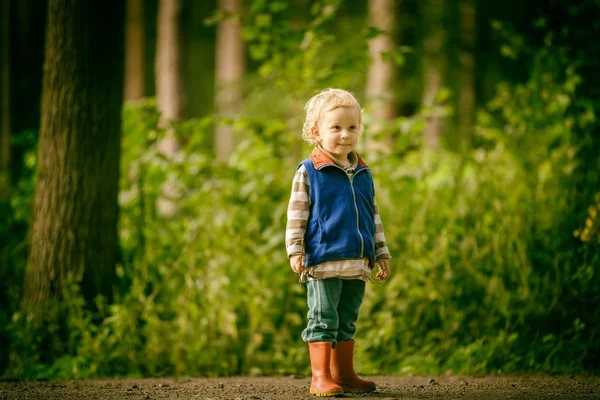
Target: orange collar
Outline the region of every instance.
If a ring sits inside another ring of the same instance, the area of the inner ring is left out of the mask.
[[[330,165],[336,165],[336,163],[323,151],[319,148],[315,147],[311,153],[310,158],[312,162],[314,167],[318,170],[325,166]],[[362,159],[358,153],[356,153],[358,160],[358,167],[367,167],[366,163]]]

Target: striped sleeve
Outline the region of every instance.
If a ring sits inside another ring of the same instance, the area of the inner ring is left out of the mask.
[[[377,205],[374,198],[374,209],[375,211],[374,216],[376,229],[375,234],[375,256],[376,260],[381,259],[390,259],[391,256],[386,243],[383,227]]]
[[[296,172],[292,184],[292,189],[287,211],[287,220],[285,241],[288,258],[292,255],[300,254],[304,254],[304,240],[310,209],[310,190],[306,168],[302,164]]]

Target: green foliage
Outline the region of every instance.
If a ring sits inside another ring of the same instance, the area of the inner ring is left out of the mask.
[[[361,19],[348,18],[341,20],[340,11],[344,6],[340,0],[325,0],[313,2],[308,12],[289,6],[282,2],[254,0],[242,20],[242,32],[248,46],[250,56],[258,65],[252,87],[259,90],[251,91],[250,96],[267,93],[271,90],[284,92],[286,97],[305,99],[320,88],[328,86],[339,86],[361,91],[364,85],[364,75],[369,63],[367,40],[378,34]],[[398,59],[402,56],[399,49],[389,56]],[[270,100],[278,97],[268,96]]]
[[[11,184],[8,174],[0,173],[0,231],[0,373],[8,360],[8,339],[10,335],[10,321],[20,302],[23,277],[28,249],[26,237],[30,219],[35,181],[35,169],[37,162],[36,154],[35,133],[30,131],[25,131],[13,137],[13,146],[25,149],[24,156],[25,161],[21,180],[15,185]]]
[[[19,378],[34,378],[38,379],[59,378],[67,378],[73,376],[86,376],[87,366],[82,365],[87,359],[77,354],[86,335],[90,335],[95,331],[95,327],[91,322],[92,314],[84,309],[85,305],[78,283],[69,275],[64,292],[61,296],[46,303],[41,309],[35,308],[24,308],[14,313],[9,328],[12,335],[11,340],[11,360],[9,374]],[[83,366],[84,372],[80,371]]]
[[[247,89],[246,109],[241,117],[221,122],[209,117],[176,123],[167,130],[160,128],[154,99],[128,104],[124,110],[119,232],[122,246],[115,300],[111,305],[99,297],[94,307],[84,304],[77,282],[72,281],[60,298],[40,310],[10,310],[0,316],[2,333],[11,339],[10,377],[55,378],[124,375],[207,375],[308,373],[308,355],[300,334],[305,324],[305,292],[288,266],[284,246],[286,208],[295,166],[311,150],[299,140],[303,101],[325,86],[363,87],[367,39],[378,33],[361,25],[352,46],[341,44],[330,25],[341,5],[336,1],[317,2],[311,11],[312,21],[305,29],[291,28],[286,2],[255,1],[242,19],[253,57],[261,65]],[[394,136],[394,146],[366,156],[376,179],[377,199],[392,256],[392,279],[378,287],[369,285],[358,325],[356,365],[361,372],[386,374],[495,373],[530,371],[560,372],[598,372],[600,305],[598,218],[599,160],[594,150],[597,106],[577,95],[585,80],[579,73],[579,61],[548,42],[535,50],[515,36],[503,52],[510,58],[527,55],[528,78],[524,83],[501,83],[492,102],[479,112],[473,141],[467,152],[459,154],[444,148],[434,150],[421,147],[421,133],[432,110],[426,107],[413,116],[399,118],[374,133],[372,110],[365,109],[365,134],[376,138]],[[215,122],[232,124],[241,140],[229,163],[216,162],[209,140]],[[29,218],[34,179],[31,174],[0,212],[26,225]],[[3,261],[9,260],[16,280],[25,260],[18,241],[2,249]],[[182,150],[171,159],[161,153],[159,143],[172,133],[182,142]],[[449,107],[434,103],[436,114],[451,115]],[[444,103],[449,94],[443,91],[437,101]],[[26,157],[34,168],[35,156]],[[403,50],[389,55],[398,59]],[[12,231],[1,231],[2,239]]]
[[[370,285],[358,325],[359,369],[369,373],[493,373],[522,371],[581,372],[594,366],[600,315],[590,304],[597,304],[600,287],[596,267],[600,262],[597,242],[578,242],[571,233],[580,225],[581,198],[571,182],[579,170],[573,130],[586,125],[586,115],[573,109],[578,77],[570,67],[556,64],[556,70],[547,70],[553,54],[542,52],[530,80],[522,85],[500,85],[497,98],[479,115],[476,142],[471,152],[464,157],[445,150],[427,150],[418,146],[422,116],[397,121],[406,139],[388,156],[374,154],[372,166],[377,180],[378,200],[392,254],[393,277],[378,289]],[[293,134],[284,120],[239,119],[234,126],[244,136],[229,164],[217,164],[201,138],[209,136],[211,120],[190,121],[174,128],[185,147],[173,160],[163,157],[156,146],[166,133],[157,127],[158,116],[151,101],[128,106],[125,111],[120,204],[123,262],[118,268],[120,295],[113,305],[99,304],[100,316],[87,312],[75,289],[68,291],[62,301],[49,306],[46,317],[62,310],[70,315],[64,327],[36,323],[24,313],[14,314],[13,367],[17,376],[46,377],[125,375],[202,375],[307,373],[307,354],[299,336],[305,322],[305,295],[286,263],[283,240],[289,183],[295,167]],[[68,340],[38,344],[41,329],[68,332]],[[40,356],[45,354],[62,355],[46,366]]]
[[[371,291],[363,309],[362,319],[369,348],[364,353],[367,371],[383,373],[443,373],[448,370],[457,373],[512,372],[532,369],[553,372],[574,372],[596,367],[599,311],[591,305],[600,300],[600,280],[596,270],[600,260],[598,243],[576,243],[570,232],[580,224],[581,209],[592,193],[578,192],[576,175],[586,173],[578,158],[579,144],[574,140],[579,129],[590,129],[591,118],[577,104],[575,92],[581,80],[574,69],[548,47],[537,53],[529,81],[518,85],[499,85],[496,97],[479,116],[475,146],[465,159],[447,152],[411,151],[401,161],[391,156],[380,161],[376,171],[380,186],[378,196],[388,240],[394,248],[396,272],[384,291]]]

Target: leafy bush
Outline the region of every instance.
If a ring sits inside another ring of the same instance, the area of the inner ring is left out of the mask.
[[[74,280],[60,298],[42,310],[20,310],[3,329],[12,341],[9,375],[30,378],[86,377],[120,375],[207,375],[308,373],[308,355],[300,334],[305,324],[305,293],[288,266],[284,246],[286,208],[295,165],[311,151],[300,142],[301,108],[316,87],[339,86],[355,89],[365,85],[358,77],[366,64],[364,46],[337,49],[345,55],[336,59],[332,37],[324,34],[333,9],[314,7],[315,22],[305,33],[290,36],[305,49],[288,58],[278,46],[288,27],[266,17],[268,2],[256,2],[251,11],[263,24],[277,24],[276,29],[246,29],[255,59],[265,63],[257,72],[258,87],[249,87],[245,114],[236,120],[194,119],[160,129],[154,99],[128,104],[124,111],[119,227],[122,257],[117,269],[117,296],[111,305],[100,297],[93,309],[85,305]],[[499,84],[495,99],[479,113],[474,140],[466,154],[421,147],[420,136],[430,110],[392,122],[394,147],[385,152],[375,151],[366,158],[375,175],[378,201],[392,258],[392,279],[379,287],[369,286],[357,327],[357,367],[361,372],[386,374],[491,373],[526,371],[569,372],[598,371],[600,304],[598,213],[599,162],[596,151],[594,106],[578,98],[578,89],[583,83],[575,64],[550,45],[531,53],[530,76],[523,84]],[[214,123],[230,123],[242,138],[229,163],[217,163],[209,145]],[[184,145],[172,158],[161,153],[160,142],[173,135]],[[11,206],[28,216],[28,190]],[[366,109],[366,133],[373,116]],[[326,48],[330,58],[315,57]],[[351,68],[342,61],[350,59],[356,63]],[[270,10],[274,14],[285,11],[284,7]],[[370,132],[376,137],[389,132]]]
[[[499,86],[497,95],[487,110],[479,114],[474,148],[463,158],[446,151],[413,150],[402,159],[390,157],[381,160],[376,169],[380,187],[378,195],[387,237],[393,248],[395,273],[384,291],[371,291],[362,314],[362,323],[368,348],[364,354],[367,371],[385,373],[442,373],[448,370],[459,373],[506,372],[528,370],[570,372],[597,368],[599,312],[593,305],[599,300],[600,282],[595,266],[600,265],[599,241],[580,243],[571,233],[580,226],[583,205],[592,200],[594,185],[583,193],[577,186],[578,176],[587,172],[578,155],[580,144],[575,140],[578,131],[589,129],[592,121],[588,112],[577,103],[576,92],[580,79],[571,65],[565,65],[549,47],[536,54],[530,79],[524,84]]]

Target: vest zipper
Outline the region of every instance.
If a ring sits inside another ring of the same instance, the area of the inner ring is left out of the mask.
[[[352,177],[349,176],[344,169],[334,164],[333,166],[342,170],[349,180],[353,196],[353,200],[355,208],[356,214],[356,226],[357,230],[360,240],[361,244],[361,248],[360,257],[363,258],[364,256],[364,240],[363,236],[360,231],[359,224],[359,214],[356,197],[355,190],[353,184],[353,179],[356,174],[362,171],[362,169],[354,173]]]

